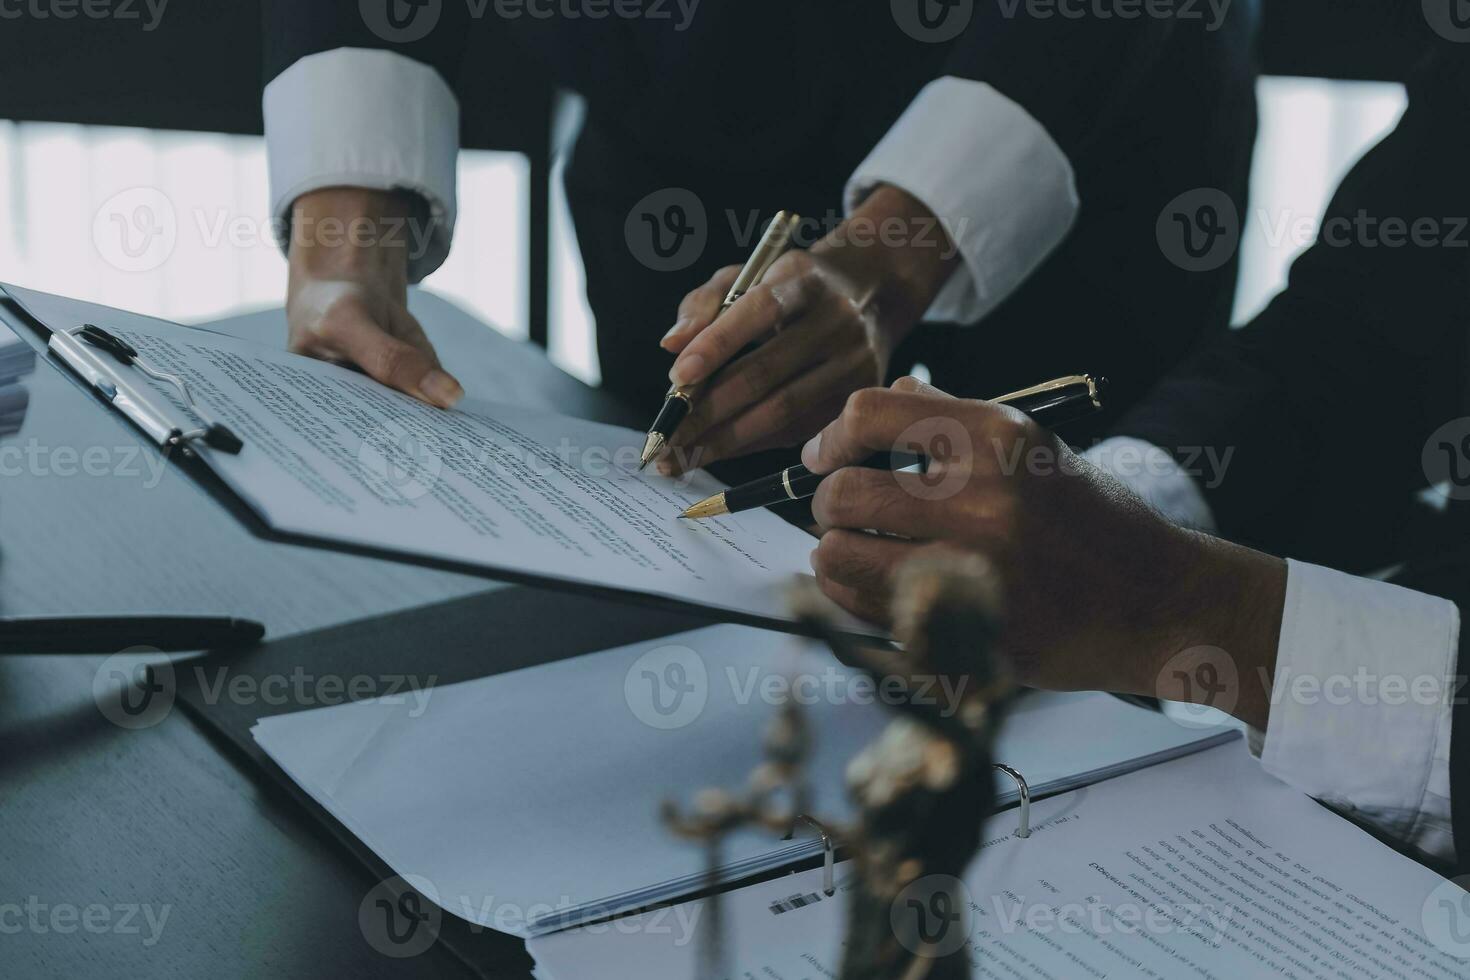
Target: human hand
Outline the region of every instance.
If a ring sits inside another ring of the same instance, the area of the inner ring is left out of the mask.
[[[816,473],[829,473],[813,500],[813,513],[825,532],[811,562],[826,595],[868,621],[888,624],[895,573],[910,558],[942,548],[979,553],[995,568],[1001,584],[1005,621],[1001,646],[1023,684],[1058,690],[1099,690],[1183,699],[1191,692],[1168,690],[1165,665],[1184,651],[1205,648],[1229,650],[1243,682],[1274,663],[1284,592],[1284,562],[1170,524],[1110,477],[1080,458],[1048,431],[1013,408],[979,401],[956,399],[912,379],[854,394],[840,417],[803,448],[803,463]],[[861,469],[861,460],[882,451],[917,453],[930,459],[924,474]],[[1261,685],[1241,684],[1235,713],[1264,728],[1268,703]]]
[[[407,309],[408,248],[413,239],[401,231],[411,217],[408,202],[401,196],[350,188],[336,188],[306,194],[294,204],[287,306],[290,351],[354,365],[378,381],[440,408],[450,408],[464,396],[460,385],[441,365],[420,324]]]
[[[893,187],[878,189],[839,229],[808,251],[788,253],[772,267],[763,281],[716,321],[719,308],[740,270],[734,266],[720,270],[709,282],[689,294],[680,306],[678,322],[661,344],[678,355],[669,375],[675,385],[703,383],[693,408],[657,461],[660,471],[673,475],[688,467],[773,448],[797,445],[835,417],[851,392],[884,382],[893,350],[915,326],[959,261],[955,249],[937,220],[920,202]],[[740,353],[753,343],[761,346],[747,354]]]

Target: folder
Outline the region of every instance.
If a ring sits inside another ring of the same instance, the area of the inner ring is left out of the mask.
[[[436,686],[422,696],[383,698],[264,717],[251,729],[256,743],[296,784],[398,874],[429,882],[432,902],[473,925],[527,938],[690,895],[710,885],[703,848],[675,837],[659,820],[663,800],[685,803],[702,788],[740,789],[761,759],[763,728],[786,695],[803,699],[815,750],[808,767],[812,818],[850,818],[845,782],[846,763],[895,717],[856,671],[837,664],[824,648],[766,631],[727,625],[678,634],[482,679]],[[1238,737],[1233,729],[1190,726],[1098,693],[1031,693],[1014,705],[994,755],[1024,777],[1030,795],[1037,798],[1100,781]],[[726,842],[713,881],[727,884],[831,854],[832,836],[804,820],[786,841],[756,830],[738,832]],[[1007,774],[997,775],[1000,805],[1016,806],[1024,790]],[[1018,812],[997,816],[996,832],[1011,835],[1019,829]],[[650,684],[670,678],[692,691],[677,705],[674,689]]]

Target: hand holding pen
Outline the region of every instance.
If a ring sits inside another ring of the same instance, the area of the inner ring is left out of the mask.
[[[1067,583],[1086,580],[1096,565],[1113,565],[1141,577],[1138,586],[1147,588],[1151,574],[1145,561],[1133,561],[1128,534],[1109,534],[1100,529],[1164,523],[1104,475],[1081,459],[1039,421],[1013,407],[992,402],[955,398],[910,377],[887,388],[867,389],[851,399],[843,413],[802,449],[803,465],[823,478],[812,502],[813,515],[824,533],[810,561],[825,594],[856,615],[881,626],[889,623],[892,579],[901,565],[927,549],[954,549],[982,554],[1005,572],[1007,618],[1022,623],[1047,623],[1058,608],[1090,601]],[[926,472],[895,472],[861,466],[875,452],[907,451],[911,448],[927,458]],[[1030,637],[1011,634],[1009,641],[1019,652],[1029,649]],[[1076,683],[1084,688],[1095,679],[1083,671]]]
[[[747,263],[735,272],[717,312],[711,318],[711,322],[728,312],[734,305],[761,282],[769,270],[791,246],[794,233],[801,219],[798,214],[782,211],[773,219]],[[640,470],[661,453],[667,444],[694,409],[696,399],[702,387],[698,379],[685,382],[671,371],[671,386],[658,415],[649,430],[640,457]],[[680,332],[679,324],[664,339],[666,344]],[[693,321],[681,319],[680,325]]]
[[[676,383],[699,385],[700,391],[658,462],[661,473],[671,474],[771,448],[798,446],[838,414],[850,393],[885,381],[892,351],[917,323],[958,264],[958,255],[938,220],[915,199],[887,186],[876,191],[842,224],[807,250],[790,251],[772,265],[762,281],[724,314],[718,312],[737,271],[728,267],[682,301],[676,326],[661,345],[678,356],[669,375]]]

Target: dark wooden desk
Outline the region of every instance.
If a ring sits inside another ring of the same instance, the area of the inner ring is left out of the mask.
[[[93,682],[105,657],[0,657],[0,977],[118,977],[458,977],[472,974],[442,943],[411,959],[394,959],[374,949],[359,926],[357,911],[377,879],[285,793],[200,731],[181,710],[145,730],[127,731],[107,720],[94,702]],[[510,606],[488,581],[254,539],[180,473],[125,475],[120,460],[139,441],[130,430],[86,400],[50,366],[42,363],[29,381],[33,407],[20,434],[0,444],[0,607],[6,614],[210,610],[261,619],[276,638],[438,601],[481,595]],[[616,406],[554,368],[533,347],[510,343],[443,302],[420,295],[413,304],[439,349],[475,394],[488,394],[484,366],[510,358],[567,412],[626,422]],[[101,446],[118,471],[102,476],[60,473],[65,448],[81,453]],[[265,316],[234,322],[231,332],[257,335],[280,328],[279,317]],[[36,463],[4,455],[5,447],[35,447]],[[508,634],[523,635],[529,625],[500,622]]]
[[[197,978],[350,976],[362,978],[465,977],[474,975],[443,945],[412,959],[392,959],[374,950],[358,927],[357,910],[375,879],[299,809],[227,758],[179,711],[147,730],[127,731],[105,720],[92,700],[92,682],[103,657],[0,659],[0,974],[10,977],[112,977]]]

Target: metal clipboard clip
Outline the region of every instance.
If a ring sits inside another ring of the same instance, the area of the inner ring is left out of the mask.
[[[212,419],[195,401],[184,379],[153,367],[127,342],[95,325],[86,324],[69,330],[53,330],[48,341],[48,348],[117,410],[165,449],[176,447],[187,449],[192,442],[199,441],[218,451],[234,455],[243,449],[243,441],[224,425]],[[104,352],[121,365],[133,367],[149,377],[173,386],[179,393],[188,409],[203,423],[202,427],[185,427],[176,424],[99,352]]]

